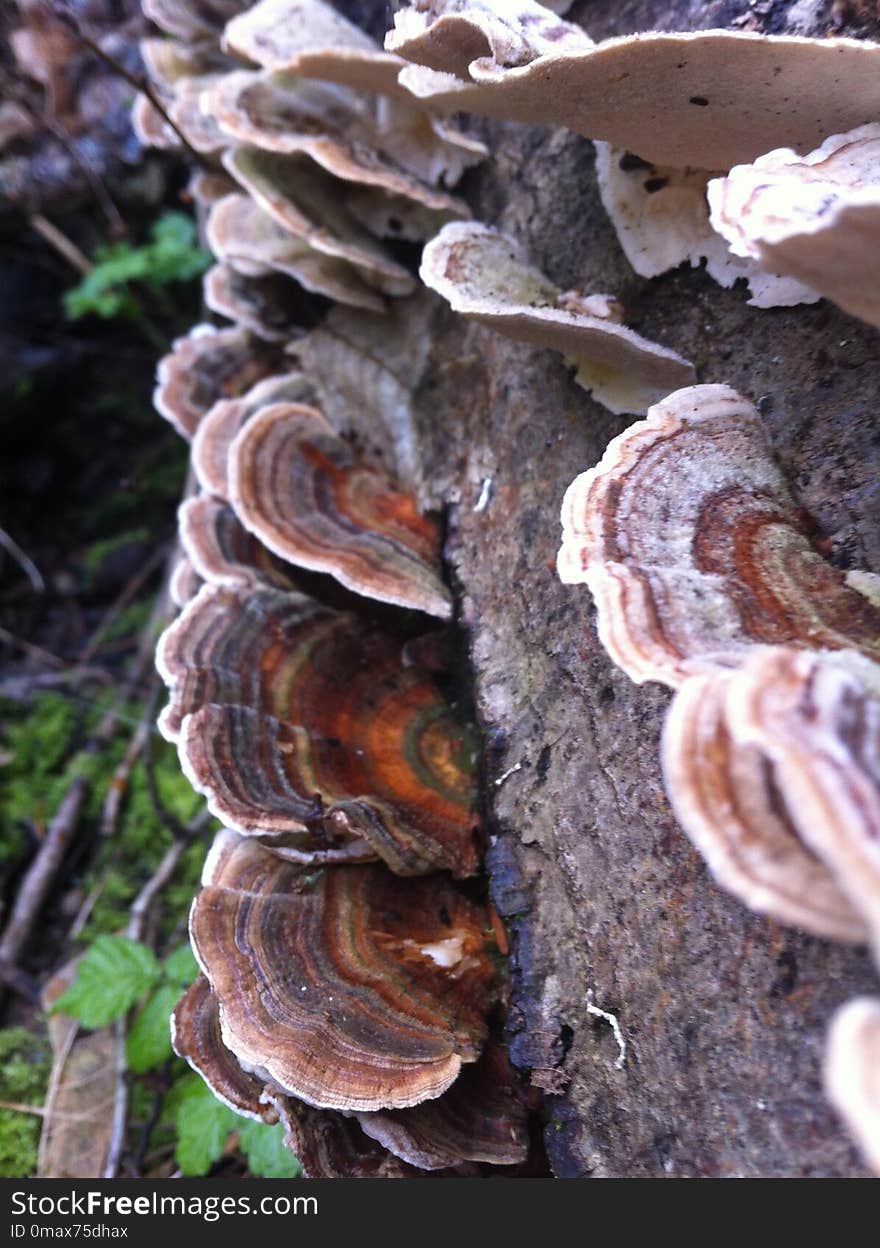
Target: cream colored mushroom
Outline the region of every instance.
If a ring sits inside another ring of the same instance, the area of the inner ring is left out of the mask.
[[[478,321],[515,340],[559,351],[576,367],[576,381],[612,412],[640,413],[676,386],[693,379],[693,366],[676,353],[646,339],[618,323],[616,302],[605,295],[586,296],[576,292],[563,292],[530,263],[514,241],[488,226],[475,223],[450,223],[425,247],[420,272],[423,282],[448,300],[453,310]]]
[[[880,328],[880,124],[875,122],[830,138],[803,158],[789,148],[769,152],[750,165],[741,165],[708,185],[712,224],[734,252],[767,269],[774,269],[808,284],[852,314]]]

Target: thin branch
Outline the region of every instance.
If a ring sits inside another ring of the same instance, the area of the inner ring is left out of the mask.
[[[32,228],[43,237],[68,264],[83,276],[87,275],[92,271],[93,265],[77,245],[70,240],[61,230],[41,214],[37,213],[29,217],[29,223]]]
[[[11,967],[15,965],[28,939],[72,839],[77,822],[88,793],[88,784],[84,776],[77,776],[71,784],[47,830],[45,837],[22,882],[0,942],[0,965]]]
[[[0,544],[23,570],[36,593],[44,593],[46,588],[44,579],[34,563],[22,549],[7,532],[0,527]]]

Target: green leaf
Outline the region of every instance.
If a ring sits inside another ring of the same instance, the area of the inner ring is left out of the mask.
[[[180,996],[178,986],[165,984],[159,987],[135,1017],[126,1040],[127,1067],[135,1074],[141,1074],[161,1064],[173,1055],[170,1034],[170,1016]]]
[[[185,1082],[177,1103],[176,1124],[178,1138],[175,1153],[176,1160],[183,1174],[188,1177],[199,1177],[207,1174],[214,1162],[220,1157],[229,1134],[238,1124],[238,1116],[215,1097],[199,1076],[192,1074]]]
[[[252,1120],[241,1119],[238,1124],[239,1141],[241,1150],[247,1157],[249,1169],[254,1176],[269,1178],[295,1178],[301,1175],[301,1166],[298,1160],[284,1144],[285,1129],[281,1123],[271,1126]]]
[[[199,975],[199,968],[189,944],[181,946],[170,954],[165,960],[163,967],[163,977],[170,983],[181,988],[185,988],[191,985]]]
[[[53,1012],[61,1012],[76,1018],[88,1029],[100,1028],[121,1017],[148,991],[156,985],[160,975],[159,963],[150,948],[124,937],[103,935],[98,937],[85,954],[79,967],[76,980],[53,1007]]]

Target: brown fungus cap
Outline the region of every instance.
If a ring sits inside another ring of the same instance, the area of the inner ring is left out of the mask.
[[[486,1037],[485,1016],[498,992],[496,975],[486,936],[487,914],[463,897],[441,876],[401,882],[381,866],[353,866],[310,873],[277,858],[255,842],[222,831],[210,853],[189,924],[193,947],[219,1001],[223,1041],[246,1067],[264,1069],[279,1087],[312,1105],[342,1110],[367,1111],[413,1105],[440,1095],[454,1082],[463,1065],[477,1059]]]
[[[596,141],[596,173],[601,197],[625,255],[636,272],[645,277],[655,277],[684,263],[696,268],[705,260],[707,273],[723,288],[730,288],[740,277],[745,279],[751,292],[750,305],[760,307],[788,306],[818,300],[819,294],[791,277],[783,277],[765,270],[756,261],[733,254],[722,237],[711,227],[706,192],[712,173],[689,168],[679,169],[651,164],[606,143]]]
[[[164,93],[172,94],[181,79],[198,78],[235,69],[235,63],[221,52],[210,38],[190,44],[171,39],[151,37],[139,40],[139,47],[144,66],[151,81]]]
[[[196,595],[204,582],[193,567],[188,558],[184,556],[177,559],[169,578],[169,594],[172,601],[177,607],[181,608]]]
[[[693,380],[693,366],[676,353],[646,339],[617,323],[614,302],[607,296],[587,296],[562,291],[528,261],[514,240],[480,223],[452,223],[425,247],[420,272],[423,282],[448,300],[453,310],[474,319],[515,340],[559,351],[578,369],[576,380],[593,394],[594,399],[613,412],[640,413],[671,389]]]
[[[554,55],[564,51],[579,53],[593,46],[593,42],[580,27],[561,20],[549,7],[531,0],[417,0],[409,6],[394,13],[394,29],[386,35],[385,47],[407,60],[467,80],[471,63],[477,60],[489,62],[500,69],[526,65],[543,55]]]
[[[880,114],[880,47],[869,42],[843,38],[816,39],[714,30],[684,33],[651,32],[611,39],[580,51],[543,55],[521,67],[503,68],[487,58],[470,63],[468,80],[411,65],[399,79],[426,104],[449,109],[465,109],[503,119],[560,126],[590,138],[602,139],[656,164],[712,170],[752,160],[770,148],[784,145],[807,151],[828,136],[865,123]]]
[[[832,1020],[829,1031],[824,1067],[824,1082],[827,1095],[858,1144],[867,1164],[880,1176],[880,999],[861,997],[852,1000],[837,1011]]]
[[[154,406],[186,439],[191,438],[206,411],[220,399],[243,393],[262,377],[271,372],[279,357],[269,345],[238,328],[218,330],[204,323],[195,327],[185,336],[176,340],[171,353],[160,360],[157,371],[157,385],[153,397]]]
[[[478,866],[473,750],[469,735],[441,694],[432,675],[405,660],[398,642],[349,615],[329,610],[303,595],[263,588],[205,586],[162,636],[157,653],[157,667],[170,690],[170,701],[159,721],[160,732],[177,743],[183,769],[218,819],[246,834],[291,836],[297,853],[324,853],[359,839],[400,874],[411,875],[444,868],[459,876],[472,875]]]
[[[490,1044],[477,1062],[465,1067],[455,1083],[440,1097],[411,1108],[358,1114],[357,1119],[366,1135],[379,1142],[392,1153],[420,1169],[434,1171],[455,1166],[464,1160],[500,1166],[516,1165],[525,1161],[528,1151],[528,1137],[525,1105],[505,1052],[499,1044]]]
[[[738,665],[755,644],[781,644],[811,648],[856,648],[880,658],[880,612],[811,546],[804,521],[773,458],[767,434],[755,408],[727,385],[703,385],[677,391],[651,409],[648,416],[611,441],[598,465],[582,474],[568,487],[562,507],[563,542],[558,557],[559,576],[567,584],[587,583],[597,604],[599,637],[613,659],[634,681],[658,680],[675,688],[688,676]]]
[[[232,321],[259,337],[271,342],[287,343],[304,333],[303,324],[306,315],[296,295],[297,288],[282,274],[271,273],[260,276],[248,276],[237,272],[228,265],[217,264],[205,273],[203,281],[203,292],[206,305],[211,311]]]
[[[192,442],[191,458],[192,466],[201,487],[205,492],[228,501],[229,496],[228,475],[229,448],[248,419],[263,407],[271,403],[284,402],[314,403],[318,399],[315,384],[300,371],[291,372],[264,378],[238,399],[220,401],[209,410],[200,423]]]
[[[288,590],[293,589],[293,570],[278,559],[244,528],[226,503],[208,495],[187,499],[178,509],[178,528],[181,545],[197,575],[207,584],[231,586],[248,586],[269,585]]]
[[[410,272],[393,258],[383,245],[374,238],[345,207],[338,182],[308,161],[251,148],[236,148],[226,152],[222,160],[225,169],[260,207],[284,230],[316,251],[345,261],[354,267],[365,282],[387,296],[402,296],[413,293],[417,284]]]
[[[451,616],[451,596],[440,576],[440,530],[436,522],[420,515],[413,497],[397,489],[386,475],[363,463],[347,442],[338,437],[319,411],[302,405],[276,404],[265,407],[247,423],[230,449],[230,498],[238,518],[260,541],[289,563],[329,574],[358,594],[446,618]]]
[[[662,758],[666,789],[678,821],[704,858],[716,881],[752,910],[825,938],[862,943],[868,939],[868,926],[823,861],[800,836],[787,801],[783,799],[774,765],[762,749],[738,741],[736,720],[731,718],[730,694],[734,684],[751,678],[749,661],[741,672],[719,672],[687,679],[676,695],[664,725]]]
[[[206,977],[200,976],[177,1004],[171,1016],[171,1035],[174,1052],[184,1060],[200,1075],[216,1097],[239,1115],[258,1121],[277,1121],[277,1110],[264,1099],[265,1081],[243,1070],[235,1056],[222,1042],[218,1002]]]
[[[206,229],[209,245],[219,259],[247,276],[261,276],[274,271],[290,276],[307,290],[356,307],[382,312],[385,306],[380,294],[368,285],[363,274],[347,261],[315,250],[311,245],[289,233],[247,196],[234,193],[218,201],[211,207]]]
[[[749,165],[738,166],[708,185],[712,224],[726,240],[735,254],[808,284],[850,313],[880,328],[880,124],[875,122],[827,139],[818,149],[803,157],[788,148],[770,152]]]
[[[305,77],[340,83],[359,90],[395,93],[398,89],[397,76],[403,64],[399,58],[384,51],[363,31],[322,0],[263,0],[227,24],[223,43],[228,50],[270,70],[292,72]]]
[[[293,1098],[275,1095],[272,1102],[285,1129],[285,1145],[300,1161],[304,1177],[308,1179],[401,1179],[427,1176],[392,1154],[364,1133],[356,1118],[336,1111],[317,1109]]]

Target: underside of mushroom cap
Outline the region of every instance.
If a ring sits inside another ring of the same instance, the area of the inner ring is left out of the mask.
[[[253,841],[222,832],[205,866],[204,886],[193,907],[190,928],[195,952],[219,1001],[223,1041],[246,1066],[264,1069],[279,1087],[314,1106],[360,1111],[409,1106],[440,1095],[455,1080],[463,1064],[476,1060],[486,1035],[485,1015],[497,992],[494,967],[486,943],[487,916],[440,876],[402,882],[381,866],[354,866],[311,873],[283,862]]]
[[[693,366],[674,352],[648,340],[619,324],[610,312],[613,302],[606,296],[587,296],[574,292],[564,292],[530,264],[515,241],[488,226],[469,222],[448,224],[425,247],[419,272],[423,282],[447,299],[453,310],[476,320],[517,341],[560,351],[577,369],[576,380],[612,412],[641,412],[670,390],[693,380]]]
[[[639,275],[652,278],[686,263],[695,268],[705,261],[707,273],[723,288],[731,288],[740,277],[746,281],[751,292],[750,305],[765,308],[817,301],[820,294],[795,279],[764,270],[756,260],[734,255],[723,238],[711,226],[706,192],[712,173],[691,168],[679,169],[651,164],[606,143],[596,141],[596,171],[601,198],[628,261]]]
[[[803,158],[789,148],[770,152],[749,165],[741,165],[709,184],[710,221],[736,254],[805,282],[852,314],[880,328],[880,144],[880,124],[875,122],[830,138]]]
[[[756,644],[860,649],[869,656],[880,657],[880,612],[811,546],[804,521],[773,458],[766,431],[755,408],[727,385],[695,386],[673,393],[610,443],[598,465],[577,477],[566,493],[562,509],[563,542],[558,557],[559,576],[566,584],[587,583],[597,603],[599,636],[615,662],[635,681],[657,680],[675,688],[690,675],[736,666]]]

